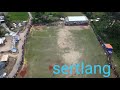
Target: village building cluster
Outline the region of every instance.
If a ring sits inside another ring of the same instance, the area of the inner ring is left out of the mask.
[[[23,30],[25,25],[26,25],[27,21],[23,21],[21,24],[21,22],[17,23],[12,23],[13,28],[12,26],[12,28],[8,28],[8,27],[5,22],[5,16],[0,16],[0,24],[4,29],[6,32],[4,36],[5,37],[0,37],[0,78],[4,78],[5,77],[9,74],[13,67],[15,63],[19,52],[18,49],[18,44],[20,39],[19,32],[21,32],[22,28]],[[15,30],[16,29],[18,30]]]

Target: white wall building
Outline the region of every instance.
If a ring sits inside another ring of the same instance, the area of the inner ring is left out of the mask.
[[[88,25],[89,23],[89,21],[87,17],[85,16],[67,16],[64,21],[65,25],[84,25],[82,24]]]

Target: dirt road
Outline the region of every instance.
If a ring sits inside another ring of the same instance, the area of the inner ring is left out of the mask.
[[[8,78],[13,78],[17,71],[20,66],[20,62],[22,61],[23,51],[22,46],[24,45],[26,37],[27,32],[31,29],[29,28],[32,22],[31,19],[32,21],[32,16],[30,12],[28,12],[29,16],[28,26],[27,24],[26,28],[24,32],[19,34],[21,39],[19,42],[18,47],[19,54],[18,55],[17,60],[12,70],[8,76]]]
[[[75,46],[76,47],[74,42],[72,41],[74,41],[74,37],[73,37],[71,32],[70,31],[70,30],[74,30],[76,27],[76,30],[80,30],[80,27],[79,26],[75,26],[74,29],[72,29],[67,26],[63,27],[63,28],[59,30],[58,34],[58,38],[57,42],[60,49],[60,51],[64,53],[62,56],[65,63],[69,65],[77,63],[81,56],[81,52],[80,54],[79,51],[75,50]],[[67,50],[67,52],[63,52],[65,51],[66,48]]]

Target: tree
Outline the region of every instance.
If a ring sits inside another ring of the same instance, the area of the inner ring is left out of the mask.
[[[11,21],[9,16],[5,16],[5,22],[8,27],[11,27]]]
[[[56,18],[61,16],[61,14],[60,13],[54,12],[35,12],[34,15],[33,23],[35,24],[44,23],[48,23],[53,22],[59,19],[60,18]]]
[[[104,42],[109,43],[113,46],[114,51],[119,58],[120,58],[120,20],[119,22],[120,18],[120,12],[104,12],[104,15],[101,16],[97,15],[100,17],[100,21],[98,22],[94,22],[94,25],[96,33],[101,36],[104,41]],[[95,16],[94,13],[93,15]]]
[[[94,18],[93,13],[91,12],[82,12],[89,18]]]

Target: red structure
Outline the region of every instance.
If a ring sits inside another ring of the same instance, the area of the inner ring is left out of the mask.
[[[22,69],[21,69],[19,73],[20,77],[24,78],[25,74],[26,76],[27,70],[27,65],[24,65]]]
[[[52,71],[53,69],[53,65],[49,65],[49,71]]]

